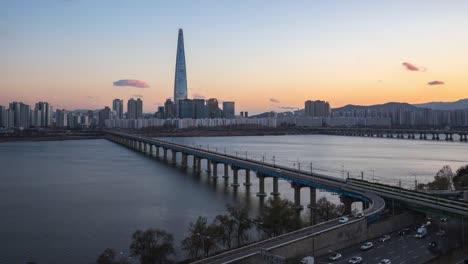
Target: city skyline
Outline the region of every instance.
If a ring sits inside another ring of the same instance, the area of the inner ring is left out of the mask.
[[[350,5],[334,2],[285,4],[273,1],[267,6],[259,2],[249,3],[245,2],[222,5],[209,1],[196,5],[189,3],[184,5],[141,2],[137,5],[129,3],[111,4],[107,2],[92,3],[92,10],[86,3],[75,1],[49,1],[39,4],[31,1],[5,3],[0,14],[4,26],[0,30],[6,38],[1,45],[0,54],[4,59],[1,65],[0,87],[2,94],[0,105],[6,105],[11,101],[20,101],[31,105],[35,102],[45,100],[61,109],[100,109],[116,98],[142,97],[146,101],[144,112],[154,112],[173,94],[175,49],[176,40],[174,32],[179,28],[185,28],[190,85],[189,98],[215,97],[223,101],[235,101],[238,109],[256,113],[274,110],[279,111],[281,107],[301,107],[304,99],[317,99],[329,101],[334,108],[349,104],[373,105],[392,101],[414,103],[434,101],[452,101],[468,97],[465,91],[467,83],[463,72],[467,65],[464,56],[468,38],[461,33],[468,23],[462,11],[463,2],[439,3],[431,0],[423,5],[398,1],[388,4],[363,1]],[[25,3],[30,6],[26,10],[22,8]],[[92,28],[89,20],[95,23]]]

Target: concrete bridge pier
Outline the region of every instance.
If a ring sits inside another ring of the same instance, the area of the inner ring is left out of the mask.
[[[177,161],[176,162],[177,152],[178,151],[172,150],[171,160],[171,164],[174,165],[176,165]]]
[[[188,154],[184,153],[182,153],[182,159],[181,164],[182,162],[182,168],[186,169],[188,166]]]
[[[167,161],[167,153],[168,149],[167,148],[163,148],[163,160],[166,161]]]
[[[224,173],[223,177],[226,181],[229,177],[229,166],[228,164],[224,164]]]
[[[213,168],[212,179],[216,180],[218,178],[218,174],[217,170],[218,164],[217,162],[212,162]]]
[[[250,181],[250,172],[252,172],[248,169],[246,169],[245,174],[245,181],[243,185],[247,187],[245,188],[249,188],[252,185]]]
[[[316,211],[315,213],[316,207],[316,197],[317,189],[313,187],[310,187],[310,203],[308,206],[308,207],[310,210],[310,223],[311,225],[315,225],[316,223]]]
[[[238,173],[239,169],[236,167],[231,166],[231,168],[233,172],[233,183],[231,185],[232,187],[237,188],[239,186],[238,179]]]
[[[202,170],[201,162],[202,160],[201,158],[197,158],[197,172],[196,170],[197,174],[200,174]]]
[[[160,148],[161,147],[155,146],[156,150],[155,156],[156,158],[160,158]]]
[[[152,157],[153,155],[153,146],[151,143],[149,146],[149,156]]]
[[[209,176],[211,173],[211,160],[207,159],[207,170],[206,170]]]
[[[448,141],[453,141],[453,134],[451,133],[446,133],[446,137],[445,140]]]
[[[341,202],[344,204],[344,214],[347,215],[351,214],[352,212],[352,204],[354,201],[354,199],[350,197],[342,195],[340,197]]]
[[[273,177],[273,192],[271,192],[271,195],[275,198],[277,198],[280,194],[278,188],[278,181],[279,181],[277,177]]]
[[[300,196],[300,191],[302,187],[304,187],[305,186],[300,184],[293,182],[292,181],[291,186],[294,190],[294,203],[296,211],[300,211],[303,210],[303,206],[301,205]]]
[[[256,195],[261,198],[264,198],[267,194],[265,192],[265,186],[264,182],[266,177],[266,175],[259,173],[257,173],[257,176],[259,180],[259,191]]]
[[[192,165],[194,172],[196,170],[197,164],[197,158],[194,154],[192,157],[193,158],[192,161]]]

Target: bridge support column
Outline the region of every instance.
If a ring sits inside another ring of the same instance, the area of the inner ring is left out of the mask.
[[[188,155],[186,153],[182,153],[182,166],[184,169],[188,167]]]
[[[227,180],[229,177],[229,172],[228,168],[229,170],[229,166],[228,164],[224,164],[224,173],[223,178]]]
[[[347,196],[341,195],[340,198],[341,201],[344,205],[344,214],[347,215],[351,214],[352,210],[351,206],[352,208],[353,199]]]
[[[197,158],[197,172],[199,175],[202,171],[202,167],[201,165],[202,161],[201,163],[202,159],[201,158]]]
[[[167,161],[167,153],[168,149],[164,148],[163,149],[163,160],[166,161]]]
[[[264,174],[258,173],[257,172],[257,176],[259,180],[259,191],[256,195],[261,198],[266,196],[265,190],[264,181],[266,177]]]
[[[217,166],[218,168],[218,163],[213,161],[212,163],[213,167],[213,173],[212,178],[216,180],[218,177]]]
[[[207,170],[206,170],[209,176],[211,173],[211,160],[207,159]]]
[[[143,148],[143,146],[141,145],[143,145],[141,141],[139,141],[138,144],[138,151],[141,152],[142,152]]]
[[[310,210],[310,223],[311,225],[315,225],[316,223],[316,195],[317,189],[313,187],[310,187],[310,203],[308,206],[308,207]]]
[[[239,169],[235,167],[231,166],[233,173],[233,183],[231,185],[232,187],[237,188],[239,186],[238,179],[238,171]]]
[[[247,169],[245,171],[245,181],[243,185],[247,187],[248,188],[252,185],[250,181],[250,173],[251,171]]]
[[[142,143],[144,144],[144,154],[148,154],[148,150],[147,145],[146,143]]]
[[[280,195],[279,191],[278,190],[278,179],[277,177],[273,177],[273,192],[271,192],[271,195],[276,198]]]
[[[153,155],[153,149],[154,145],[150,144],[149,147],[149,153],[150,157],[153,157],[154,153]]]
[[[172,158],[171,164],[175,165],[177,162],[176,163],[177,152],[174,150],[172,150],[171,160]]]
[[[301,205],[300,196],[300,191],[303,186],[303,185],[293,182],[292,181],[291,186],[294,190],[294,202],[295,208],[298,212],[299,211],[303,210],[303,206]]]

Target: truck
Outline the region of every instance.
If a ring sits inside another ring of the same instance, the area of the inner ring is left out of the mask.
[[[424,238],[427,234],[427,229],[424,227],[420,227],[419,229],[418,227],[416,234],[415,233],[415,238]]]

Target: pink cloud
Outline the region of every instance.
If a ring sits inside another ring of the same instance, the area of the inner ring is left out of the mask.
[[[405,67],[406,67],[407,70],[414,71],[420,71],[420,69],[414,65],[408,62],[404,62],[401,64]]]
[[[149,88],[150,86],[146,82],[138,80],[126,79],[122,79],[124,80],[120,80],[113,82],[114,87],[115,86],[127,86],[139,88]]]
[[[434,81],[428,82],[428,85],[442,85],[446,84],[442,81],[436,81],[438,80]]]

